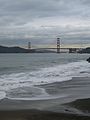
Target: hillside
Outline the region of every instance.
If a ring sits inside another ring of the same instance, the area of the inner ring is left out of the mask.
[[[26,49],[19,47],[12,47],[0,46],[0,53],[54,53],[56,51],[45,50],[41,49],[41,50],[36,49],[32,49],[28,50],[30,49]]]
[[[34,50],[30,50],[18,47],[10,47],[0,46],[0,53],[27,53],[34,52]]]

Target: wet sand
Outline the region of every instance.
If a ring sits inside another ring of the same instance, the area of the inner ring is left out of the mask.
[[[90,78],[73,78],[76,80],[72,81],[69,81],[61,83],[60,84],[56,83],[45,86],[42,86],[49,92],[53,95],[55,92],[60,93],[65,93],[69,94],[70,92],[71,96],[68,96],[56,99],[46,100],[34,100],[36,101],[30,100],[18,100],[2,99],[0,102],[0,120],[90,120],[90,93],[89,95],[90,87]],[[57,89],[59,91],[56,91],[56,87]],[[53,90],[53,94],[52,92]]]
[[[30,109],[24,109],[24,107],[22,103],[23,109],[20,109],[20,106],[15,109],[15,107],[11,109],[7,108],[7,110],[3,109],[3,110],[0,110],[0,120],[90,120],[90,99],[81,99],[71,102],[61,105],[61,108],[59,109],[62,109],[61,112],[53,112],[44,110]],[[11,101],[10,103],[12,103]],[[12,105],[13,107],[13,104]],[[1,109],[1,106],[0,108]]]
[[[61,113],[50,112],[46,111],[32,110],[17,110],[13,111],[0,111],[0,120],[90,120],[90,117],[88,116],[77,115],[73,114]]]

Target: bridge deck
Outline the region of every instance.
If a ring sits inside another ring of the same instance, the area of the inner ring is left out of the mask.
[[[35,49],[58,49],[56,48],[32,48]],[[76,50],[80,49],[84,49],[82,48],[59,48],[62,49],[78,49]]]

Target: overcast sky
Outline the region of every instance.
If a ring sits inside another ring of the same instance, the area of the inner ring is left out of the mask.
[[[77,44],[78,43],[90,43],[90,0],[0,0],[0,44],[3,45],[26,45],[28,41],[31,41],[33,45],[38,44],[53,44],[56,42],[56,38],[59,37],[61,38],[63,44],[73,43]]]

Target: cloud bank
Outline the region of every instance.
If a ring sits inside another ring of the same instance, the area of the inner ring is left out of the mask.
[[[87,44],[90,43],[90,0],[0,0],[0,44],[13,45],[23,45],[27,44],[28,41],[31,41],[33,45],[40,44],[53,44],[56,42],[56,38],[59,37],[62,39],[62,44],[78,44],[83,43]]]

